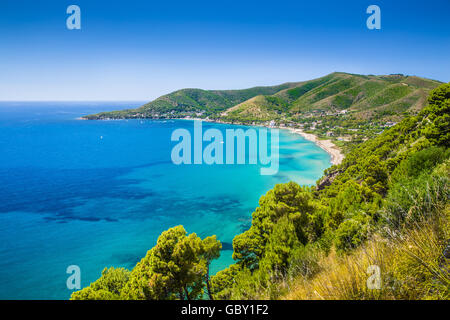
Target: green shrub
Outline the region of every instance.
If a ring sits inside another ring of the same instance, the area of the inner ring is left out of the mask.
[[[392,186],[387,196],[384,208],[384,221],[392,228],[401,228],[404,224],[409,225],[421,220],[431,215],[437,211],[442,209],[448,201],[449,193],[449,172],[450,164],[448,159],[445,163],[440,165],[431,173],[424,172],[414,179],[403,179]]]
[[[343,252],[357,247],[367,239],[368,235],[369,228],[368,223],[363,221],[363,219],[351,218],[343,222],[336,231],[335,239],[334,243],[336,248],[339,252]]]
[[[443,147],[433,146],[425,149],[418,152],[414,153],[410,156],[402,161],[392,174],[391,179],[391,184],[402,180],[407,180],[418,177],[422,173],[429,173],[437,165],[441,163],[445,160],[450,156],[450,150]]]
[[[126,269],[122,268],[114,268],[112,267],[108,269],[106,267],[102,272],[102,276],[94,282],[89,286],[79,291],[73,292],[71,296],[71,300],[113,300],[120,299],[121,292],[128,281],[130,276],[130,271]]]

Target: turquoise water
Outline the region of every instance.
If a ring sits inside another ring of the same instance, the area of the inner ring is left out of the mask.
[[[158,235],[168,228],[182,224],[189,233],[194,232],[203,237],[214,234],[224,243],[221,257],[212,264],[212,274],[232,264],[232,238],[249,228],[252,213],[258,203],[259,198],[276,184],[292,180],[302,184],[313,184],[330,164],[329,155],[314,144],[286,131],[280,131],[280,169],[278,174],[271,176],[260,176],[260,165],[173,165],[170,158],[171,150],[176,143],[170,141],[171,132],[178,128],[193,129],[193,121],[174,121],[129,120],[111,121],[83,121],[75,119],[83,115],[101,111],[139,106],[141,102],[129,103],[11,103],[1,102],[0,110],[0,299],[68,299],[71,293],[66,287],[68,265],[78,265],[81,270],[81,285],[86,286],[99,277],[103,268],[109,266],[132,268],[156,242]],[[203,129],[216,128],[223,131],[234,126],[206,123]]]

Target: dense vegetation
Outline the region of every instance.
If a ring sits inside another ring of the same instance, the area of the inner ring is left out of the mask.
[[[240,90],[213,90],[191,89],[183,89],[160,97],[155,100],[144,105],[140,108],[109,112],[103,112],[98,114],[85,116],[86,119],[113,119],[136,118],[181,118],[187,116],[196,116],[204,118],[218,114],[235,105],[259,95],[271,95],[281,90],[295,86],[295,83],[287,83],[276,86],[258,87]]]
[[[353,148],[341,164],[327,169],[323,178],[313,187],[300,186],[293,182],[277,185],[259,200],[259,205],[253,213],[250,229],[234,238],[233,244],[235,264],[209,278],[208,266],[211,260],[219,256],[221,246],[214,236],[200,240],[194,233],[188,236],[181,226],[170,229],[160,236],[157,243],[131,272],[123,269],[105,269],[99,279],[88,287],[72,294],[72,299],[256,299],[264,298],[311,299],[450,299],[450,258],[449,189],[450,167],[450,84],[443,84],[430,92],[427,106],[416,115],[405,117],[401,122]],[[379,286],[370,289],[367,284],[371,270],[380,270]],[[310,88],[296,87],[285,92],[294,99]],[[332,93],[340,90],[340,80],[336,80],[336,85],[327,89]],[[378,96],[371,101],[386,102],[385,98]],[[403,91],[392,87],[396,95],[401,95]]]

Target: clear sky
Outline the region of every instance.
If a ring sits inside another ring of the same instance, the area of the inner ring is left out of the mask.
[[[366,74],[381,74],[400,73],[425,77],[450,82],[450,0],[407,1],[381,0],[310,1],[260,0],[154,1],[46,0],[0,0],[0,100],[150,100],[180,88],[191,87],[207,89],[234,89],[312,79],[336,71]],[[373,3],[381,8],[381,30],[369,30],[366,26],[366,8]],[[66,26],[67,6],[75,4],[81,8],[81,30],[68,30]]]

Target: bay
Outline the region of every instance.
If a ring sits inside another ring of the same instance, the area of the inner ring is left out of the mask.
[[[291,181],[312,186],[330,164],[330,155],[313,143],[285,130],[280,130],[280,167],[277,175],[265,176],[260,174],[260,165],[174,165],[169,157],[175,143],[170,140],[172,132],[180,127],[192,131],[193,122],[182,120],[139,120],[83,121],[76,119],[83,115],[104,111],[137,107],[144,102],[0,102],[0,299],[69,299],[71,292],[66,286],[66,268],[71,265],[80,266],[82,288],[99,278],[103,268],[108,266],[131,268],[154,246],[160,233],[168,228],[182,224],[189,233],[196,232],[201,238],[215,234],[223,245],[222,256],[211,265],[211,274],[223,269],[232,263],[232,241],[234,236],[248,229],[251,222],[251,214],[257,206],[259,198],[278,183]],[[210,123],[203,123],[204,130],[213,127],[222,131],[239,126]]]

